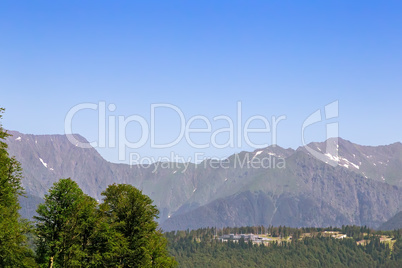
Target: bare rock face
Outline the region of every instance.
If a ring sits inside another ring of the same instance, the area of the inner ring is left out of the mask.
[[[184,173],[184,165],[178,163],[167,168],[161,166],[149,168],[111,163],[103,159],[95,149],[82,149],[69,142],[65,135],[28,135],[10,131],[13,136],[7,138],[10,155],[15,156],[21,163],[25,176],[22,182],[29,198],[21,199],[23,217],[31,218],[36,208],[48,190],[58,179],[70,177],[78,183],[84,192],[99,200],[103,199],[100,193],[109,185],[115,183],[129,183],[140,189],[152,198],[160,211],[159,220],[163,230],[188,229],[212,226],[282,225],[298,227],[305,226],[340,226],[344,224],[366,225],[372,227],[378,226],[401,210],[402,200],[402,143],[395,143],[390,145],[373,147],[357,145],[339,138],[336,155],[324,154],[330,160],[336,160],[338,166],[334,167],[316,159],[303,146],[295,150],[282,148],[278,146],[260,149],[253,152],[243,152],[229,157],[224,165],[214,165],[213,160],[208,160],[198,165],[190,164]],[[324,152],[327,144],[335,140],[331,139],[322,143],[310,143],[308,147]],[[86,141],[83,137],[76,135],[77,140]]]

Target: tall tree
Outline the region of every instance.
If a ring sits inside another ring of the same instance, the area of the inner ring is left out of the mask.
[[[49,190],[49,194],[45,196],[45,202],[39,205],[37,210],[38,216],[34,216],[37,221],[38,246],[37,249],[38,262],[43,265],[50,267],[86,267],[91,260],[89,252],[90,237],[96,221],[95,213],[97,204],[94,199],[84,194],[75,181],[69,179],[62,179],[55,183],[53,187]]]
[[[20,207],[18,199],[19,196],[23,195],[23,189],[21,185],[21,168],[19,162],[14,158],[9,156],[7,149],[7,144],[3,141],[6,137],[10,136],[2,127],[0,123],[0,267],[25,267],[30,266],[29,254],[31,255],[26,245],[26,240],[25,233],[29,224],[24,223],[20,218],[19,211]],[[2,118],[3,108],[0,108],[0,119]]]
[[[166,240],[159,230],[155,219],[159,213],[156,207],[152,203],[151,199],[133,186],[125,184],[112,184],[101,194],[106,197],[100,207],[104,224],[107,228],[108,236],[104,236],[103,245],[99,248],[110,249],[117,254],[109,255],[109,261],[114,261],[116,266],[125,267],[172,267],[176,265],[175,260],[169,256],[166,247]],[[103,255],[101,251],[99,255]]]

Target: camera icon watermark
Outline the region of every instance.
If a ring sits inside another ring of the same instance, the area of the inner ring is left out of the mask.
[[[313,113],[303,122],[302,127],[301,133],[302,143],[305,149],[313,156],[319,160],[328,164],[334,167],[338,165],[339,158],[338,154],[339,146],[339,122],[334,122],[326,124],[326,147],[325,152],[318,151],[308,146],[305,141],[305,135],[304,135],[306,128],[312,125],[323,121],[321,109],[318,109]],[[326,105],[324,110],[325,120],[333,119],[339,116],[339,101],[335,101],[331,103]]]

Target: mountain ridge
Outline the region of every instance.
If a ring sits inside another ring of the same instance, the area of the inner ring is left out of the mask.
[[[72,177],[86,193],[100,200],[100,193],[111,183],[129,183],[142,190],[153,199],[160,211],[160,225],[167,230],[204,227],[212,222],[219,226],[235,224],[284,224],[300,227],[299,225],[319,225],[360,224],[376,227],[396,213],[401,207],[402,201],[400,197],[402,178],[398,175],[402,164],[402,144],[398,143],[375,147],[358,145],[346,140],[339,138],[337,155],[327,155],[328,159],[338,157],[338,166],[332,167],[318,160],[301,147],[294,149],[275,146],[257,149],[252,152],[241,152],[228,157],[225,166],[214,168],[210,164],[217,160],[209,159],[199,164],[189,164],[187,170],[183,172],[185,166],[179,163],[170,168],[156,168],[156,172],[151,172],[153,168],[145,168],[114,163],[106,161],[94,148],[82,149],[70,143],[65,135],[35,135],[9,131],[13,136],[6,139],[9,146],[10,155],[15,155],[24,169],[23,185],[35,203],[44,195],[49,187],[60,178]],[[283,161],[285,167],[262,168],[264,161]],[[312,148],[324,152],[327,144],[334,141],[330,139],[325,142],[307,144]],[[32,216],[33,212],[25,202],[23,208],[26,217]],[[231,213],[241,219],[255,219],[259,217],[264,221],[234,219]],[[343,197],[337,201],[335,193]],[[76,135],[77,139],[86,140],[82,136]],[[196,211],[205,216],[198,218]],[[243,162],[246,166],[235,164]],[[257,166],[249,166],[255,162]],[[386,205],[386,209],[379,208]]]

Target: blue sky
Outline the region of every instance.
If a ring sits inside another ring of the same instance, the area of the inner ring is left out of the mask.
[[[274,116],[287,116],[278,126],[277,141],[279,146],[296,148],[301,145],[301,126],[309,115],[333,101],[339,101],[339,117],[330,122],[339,122],[339,136],[357,143],[369,145],[388,144],[402,140],[401,116],[402,112],[402,3],[398,1],[117,1],[1,1],[0,6],[0,106],[7,108],[2,124],[5,128],[33,134],[64,134],[64,118],[71,108],[81,103],[114,104],[117,108],[107,116],[123,116],[138,115],[150,121],[150,104],[168,103],[178,107],[188,119],[196,115],[202,115],[209,119],[219,115],[227,115],[235,120],[237,103],[242,102],[243,121],[256,114],[270,119]],[[135,151],[147,156],[164,156],[172,151],[186,156],[202,150],[208,156],[226,156],[241,150],[254,150],[250,146],[194,149],[184,140],[173,148],[153,149],[147,144]],[[97,112],[85,110],[74,117],[73,130],[93,142],[98,137]],[[178,118],[171,110],[157,114],[157,136],[160,141],[175,139],[178,129]],[[308,128],[306,141],[325,141],[325,121]],[[131,123],[125,132],[131,142],[140,138],[139,124]],[[112,148],[98,148],[99,152],[109,161],[117,161],[117,150]],[[254,141],[261,144],[271,140],[271,136],[254,134]],[[201,142],[209,139],[210,135],[196,134],[193,139]],[[211,128],[218,129],[224,125],[216,124]]]

